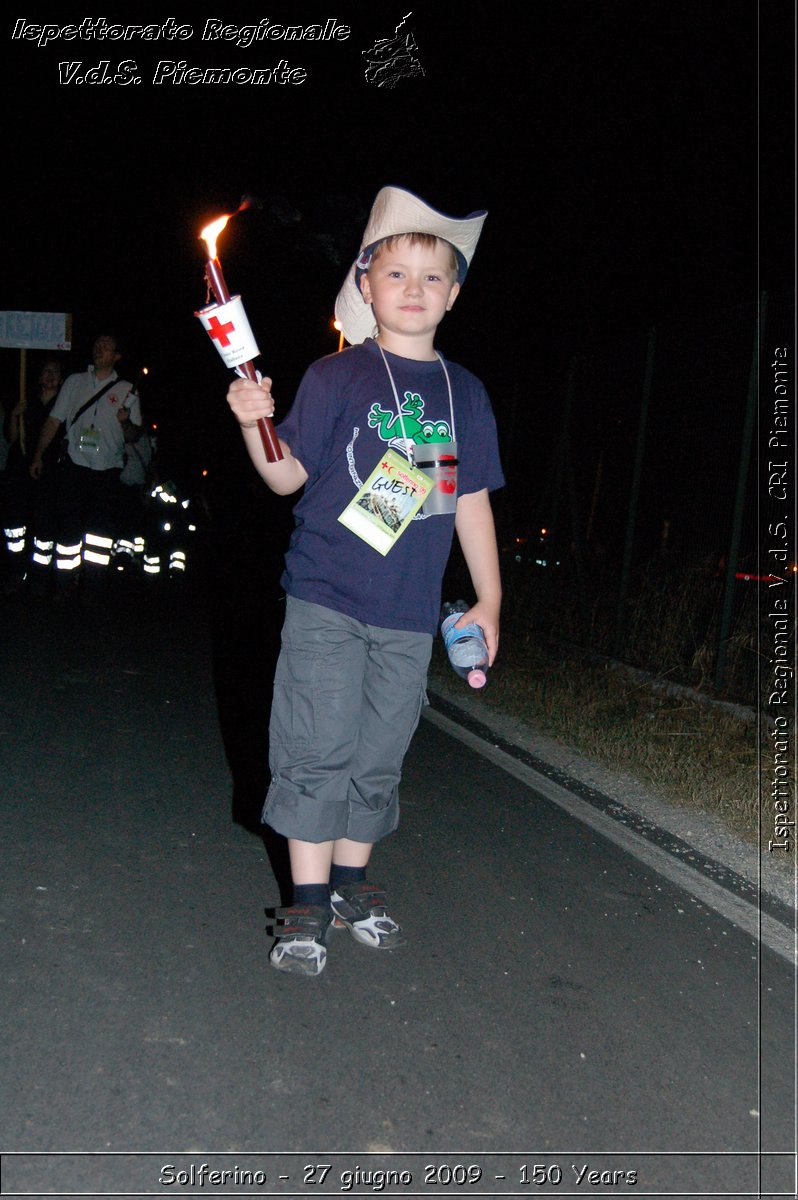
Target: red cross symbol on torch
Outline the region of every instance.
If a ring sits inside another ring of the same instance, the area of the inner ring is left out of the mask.
[[[219,218],[203,228],[199,237],[206,242],[207,258],[205,277],[208,285],[219,305],[229,303],[231,298],[217,253],[217,239],[234,213]],[[257,424],[268,462],[279,462],[283,456],[271,418],[260,418]],[[229,334],[235,330],[231,321],[222,324],[216,315],[210,315],[208,333],[222,347],[229,345]],[[248,361],[239,365],[238,370],[251,380],[257,381],[257,373],[252,362]],[[237,211],[247,206],[248,201],[244,201]]]
[[[234,331],[235,325],[230,321],[222,325],[217,316],[213,314],[209,320],[208,333],[211,338],[219,341],[220,346],[226,346],[230,344],[230,338],[227,336]]]

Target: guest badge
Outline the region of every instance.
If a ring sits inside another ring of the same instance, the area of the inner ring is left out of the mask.
[[[393,450],[388,451],[338,518],[340,522],[384,556],[388,553],[436,485],[432,479]]]

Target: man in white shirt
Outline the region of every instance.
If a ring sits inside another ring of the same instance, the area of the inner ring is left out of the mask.
[[[119,500],[119,477],[124,464],[124,442],[137,440],[142,428],[140,400],[133,384],[117,376],[116,365],[122,353],[115,335],[103,334],[96,339],[92,353],[93,361],[86,372],[68,376],[43,427],[30,470],[35,479],[43,472],[43,455],[64,424],[68,452],[57,467],[57,492],[58,534],[55,549],[55,575],[57,594],[71,594],[81,566],[86,568],[85,580],[91,587],[107,575],[115,529],[115,515]]]

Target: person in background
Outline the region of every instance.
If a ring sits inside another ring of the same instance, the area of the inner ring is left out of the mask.
[[[53,555],[52,478],[32,478],[30,467],[44,424],[53,406],[62,383],[62,371],[59,359],[49,358],[43,362],[33,394],[20,400],[11,410],[4,423],[4,431],[9,447],[6,469],[6,500],[4,522],[4,534],[10,561],[10,568],[4,589],[7,595],[17,592],[28,582],[33,582],[34,590],[39,590],[37,584],[40,574],[36,568],[49,569]]]
[[[141,405],[135,386],[117,375],[116,366],[122,355],[118,337],[108,333],[100,335],[93,344],[92,363],[86,371],[68,376],[43,426],[31,465],[31,474],[35,480],[47,473],[44,456],[64,425],[67,452],[56,468],[56,512],[58,529],[55,550],[55,581],[59,599],[73,594],[82,567],[88,592],[94,591],[107,580],[118,513],[120,475],[124,465],[126,441],[135,441],[141,432]]]
[[[118,570],[133,567],[136,571],[141,571],[144,563],[146,534],[148,523],[147,503],[149,490],[152,485],[152,474],[154,450],[154,437],[144,428],[136,440],[126,441],[125,450],[125,462],[120,475],[118,533],[113,548],[113,559]],[[132,430],[129,423],[126,432]]]

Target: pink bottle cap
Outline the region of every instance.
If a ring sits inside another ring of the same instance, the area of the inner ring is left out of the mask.
[[[485,672],[478,668],[474,668],[469,672],[467,681],[472,688],[481,688],[485,686],[487,679]]]

